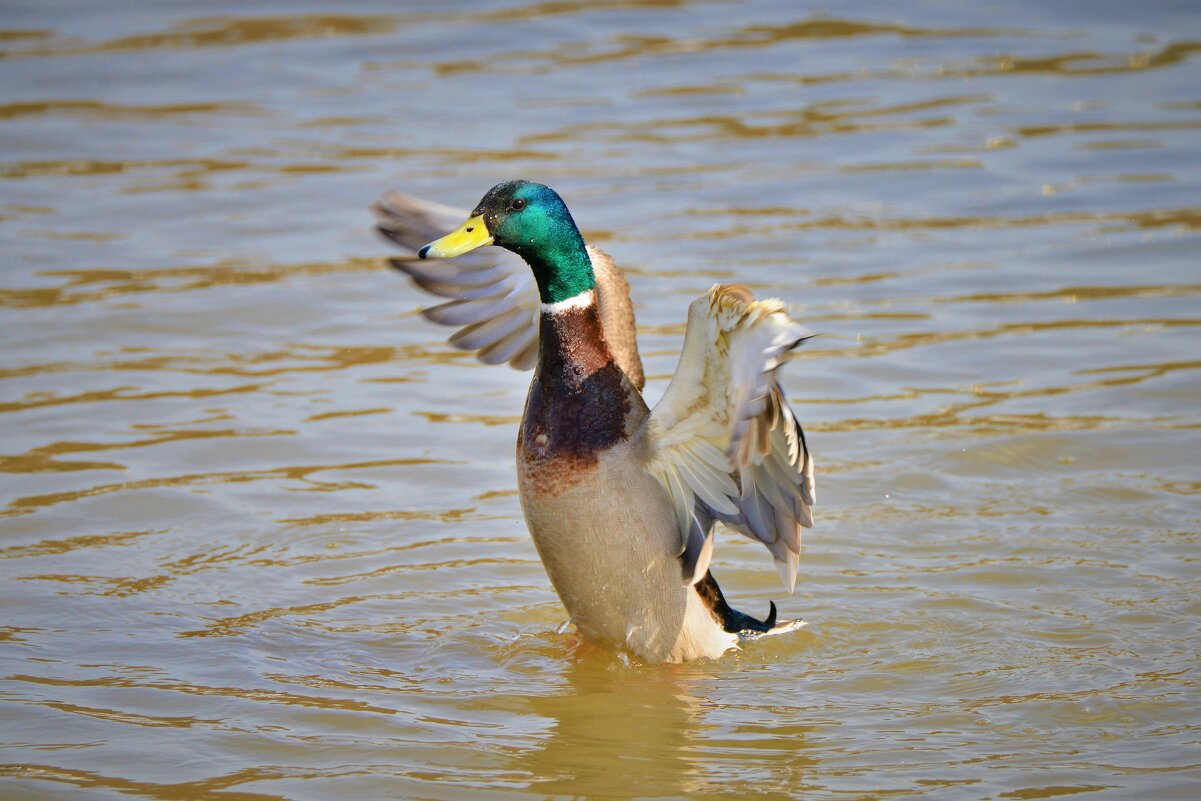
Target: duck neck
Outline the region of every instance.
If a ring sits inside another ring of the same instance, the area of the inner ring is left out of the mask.
[[[591,261],[579,230],[564,207],[561,215],[543,229],[542,234],[529,242],[509,247],[527,262],[535,278],[541,302],[540,344],[540,373],[545,377],[562,374],[563,381],[581,380],[614,360],[604,337],[597,306],[596,283]]]
[[[556,302],[543,302],[540,321],[539,378],[543,381],[552,381],[565,387],[577,384],[615,361],[605,339],[596,301],[596,288],[588,288],[580,293]]]
[[[569,218],[556,221],[536,243],[513,248],[530,266],[537,284],[541,301],[545,305],[561,304],[595,288],[595,279],[590,258],[587,252],[583,239],[573,221]]]

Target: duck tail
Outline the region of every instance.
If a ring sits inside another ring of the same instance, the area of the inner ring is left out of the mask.
[[[695,586],[698,593],[706,603],[718,624],[728,633],[736,634],[743,639],[750,639],[793,631],[806,625],[805,620],[777,620],[777,608],[774,601],[770,602],[769,614],[763,621],[732,608],[725,599],[711,572],[707,571],[705,576]]]

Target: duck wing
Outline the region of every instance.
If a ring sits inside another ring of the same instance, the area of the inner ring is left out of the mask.
[[[419,248],[458,226],[469,213],[397,192],[390,192],[372,205],[378,232],[414,255],[390,259],[390,265],[409,276],[417,286],[449,301],[423,309],[422,315],[436,323],[459,327],[448,341],[459,349],[477,352],[478,359],[489,364],[508,363],[516,369],[527,370],[535,367],[538,351],[540,300],[531,272],[519,257],[501,248],[480,249],[451,260],[419,260],[415,254]],[[604,332],[618,364],[640,391],[645,380],[637,348],[635,325],[627,280],[610,257],[601,250],[587,246],[597,283],[597,302]]]
[[[785,587],[793,592],[801,547],[801,527],[812,527],[815,498],[813,463],[802,430],[777,379],[777,369],[812,332],[789,318],[782,302],[775,300],[754,301],[746,287],[717,285],[690,305],[686,335],[679,363],[667,391],[652,411],[646,424],[652,450],[648,468],[670,494],[676,509],[684,583],[691,584],[705,577],[712,550],[712,520],[716,520],[765,545],[771,552]]]

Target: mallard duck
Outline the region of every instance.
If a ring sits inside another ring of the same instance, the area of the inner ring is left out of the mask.
[[[794,591],[803,527],[812,526],[815,495],[812,460],[802,431],[777,380],[777,367],[810,335],[777,300],[756,301],[744,286],[717,285],[690,305],[683,349],[670,386],[652,411],[641,396],[644,381],[627,281],[609,256],[585,243],[563,199],[548,186],[516,179],[493,186],[470,214],[392,192],[373,206],[382,235],[417,254],[390,262],[423,289],[451,300],[423,311],[428,320],[460,328],[449,341],[485,361],[534,370],[516,445],[520,501],[529,530],[552,583],[578,632],[590,643],[627,652],[650,664],[717,657],[749,638],[795,630],[802,620],[778,620],[774,601],[763,621],[730,608],[710,570],[715,520],[767,546],[788,592]],[[494,251],[472,252],[491,244],[518,257]]]

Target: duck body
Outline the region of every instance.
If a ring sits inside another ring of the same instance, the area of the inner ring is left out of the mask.
[[[535,368],[516,441],[518,491],[527,526],[554,588],[580,634],[591,643],[628,652],[647,662],[680,662],[720,656],[746,638],[794,630],[803,621],[775,621],[775,606],[764,622],[731,609],[709,570],[715,519],[766,544],[790,590],[795,579],[801,525],[812,525],[812,463],[801,433],[773,376],[781,356],[805,339],[803,332],[775,305],[753,302],[746,290],[718,286],[692,305],[682,361],[665,396],[652,411],[641,396],[643,373],[634,338],[633,315],[624,278],[605,254],[586,246],[560,197],[546,186],[516,180],[493,187],[460,229],[418,249],[413,238],[427,232],[411,198],[377,205],[384,235],[418,251],[420,258],[455,258],[483,245],[497,244],[523,258],[535,279],[536,297],[490,265],[447,271],[400,259],[393,261],[422,287],[454,299],[425,313],[438,322],[467,325],[450,341],[481,350],[481,356]]]
[[[671,499],[645,468],[650,450],[645,424],[651,410],[608,350],[595,302],[555,312],[543,311],[540,323],[541,352],[527,398],[517,443],[518,486],[526,523],[552,583],[576,627],[587,640],[629,651],[647,662],[686,661],[703,656],[717,657],[735,644],[738,636],[725,631],[703,605],[695,589],[680,582],[679,541]]]

